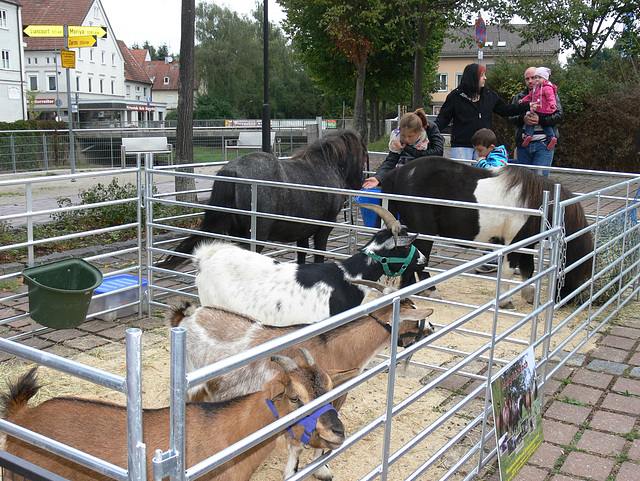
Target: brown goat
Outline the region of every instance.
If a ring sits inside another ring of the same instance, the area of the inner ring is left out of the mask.
[[[281,365],[284,369],[260,391],[221,403],[187,403],[186,408],[186,466],[192,466],[275,421],[274,415],[264,399],[271,399],[280,417],[290,413],[332,389],[333,382],[340,383],[358,372],[344,373],[332,378],[309,358],[309,364],[302,365],[285,356],[274,356],[270,359]],[[13,423],[125,468],[127,464],[127,432],[126,409],[120,405],[78,398],[52,398],[33,408],[28,407],[27,402],[39,389],[34,368],[9,387],[9,392],[0,395],[0,409],[4,418]],[[4,450],[73,481],[107,480],[112,479],[85,467],[6,434]],[[273,436],[211,471],[199,479],[248,480],[256,469],[274,448],[278,434]],[[170,446],[170,408],[143,410],[144,435],[143,440],[147,447],[147,478],[152,479],[152,456],[156,449],[167,451]],[[311,446],[324,449],[336,449],[345,439],[344,428],[335,411],[330,410],[320,416],[309,442]],[[292,426],[293,433],[299,438],[304,427]]]
[[[234,354],[297,330],[302,326],[271,326],[265,325],[248,316],[214,306],[197,307],[189,300],[182,300],[180,305],[174,306],[170,314],[172,327],[180,326],[187,330],[187,357],[186,366],[188,371],[203,367]],[[362,371],[374,356],[390,345],[393,306],[389,305],[344,324],[326,333],[301,342],[278,353],[294,358],[300,357],[299,348],[306,348],[321,366],[328,371],[354,369]],[[256,390],[278,373],[266,359],[262,359],[217,377],[189,390],[187,397],[193,401],[220,401]],[[398,338],[399,347],[405,347],[435,332],[430,322],[425,327],[425,318],[433,313],[433,309],[417,309],[411,299],[402,299],[400,306],[400,320]],[[292,442],[290,446],[290,456],[284,474],[286,479],[297,471],[302,446]],[[323,467],[314,474],[320,479],[329,481],[332,477],[328,467]],[[333,402],[334,408],[339,409],[346,398],[345,394]]]

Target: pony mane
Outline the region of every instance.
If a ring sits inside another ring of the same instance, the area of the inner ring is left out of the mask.
[[[317,140],[297,151],[292,156],[291,161],[321,167],[335,164],[345,176],[347,187],[354,189],[360,189],[364,180],[363,167],[368,157],[368,152],[364,141],[356,131],[347,129],[342,129]]]

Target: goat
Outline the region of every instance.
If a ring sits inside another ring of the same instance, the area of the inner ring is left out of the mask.
[[[289,357],[274,354],[270,359],[284,368],[259,391],[218,403],[187,403],[186,408],[186,466],[192,466],[273,422],[278,415],[284,416],[332,389],[334,385],[356,375],[357,371],[337,374],[333,379],[307,355],[307,364],[298,364]],[[127,467],[127,435],[126,408],[115,404],[77,398],[52,398],[33,408],[28,407],[27,402],[39,389],[34,368],[9,387],[9,392],[0,395],[0,410],[6,420],[98,457],[105,456],[113,464]],[[11,436],[7,435],[3,449],[8,452],[74,481],[90,481],[111,479],[92,470]],[[276,441],[283,431],[217,467],[199,479],[222,479],[247,480],[275,447]],[[143,441],[147,446],[147,478],[152,479],[152,455],[156,449],[168,450],[170,439],[170,408],[143,410],[144,432]],[[329,409],[319,416],[307,444],[315,448],[334,449],[341,445],[345,438],[344,426],[333,409]],[[303,426],[293,425],[291,429],[297,437],[302,436]],[[275,411],[270,410],[269,399]]]
[[[300,325],[283,327],[265,325],[247,316],[218,307],[198,307],[184,299],[181,304],[173,307],[169,314],[172,327],[180,326],[187,330],[187,367],[189,371],[203,367],[233,354],[295,331]],[[366,367],[373,357],[390,344],[393,306],[389,305],[340,326],[327,333],[301,342],[283,350],[279,354],[295,357],[299,348],[304,347],[328,371],[334,370],[357,369],[359,373]],[[243,367],[224,374],[189,390],[187,397],[193,401],[219,401],[250,392],[266,383],[278,373],[264,358]],[[425,318],[433,313],[433,309],[416,309],[411,299],[403,299],[401,303],[398,342],[399,347],[407,347],[435,331],[432,324],[425,325]],[[291,442],[289,446],[290,455],[284,473],[285,479],[297,472],[302,446]],[[320,479],[332,480],[331,470],[325,465],[314,474]],[[347,395],[334,400],[333,406],[339,410]],[[323,453],[321,449],[315,452],[316,459]]]
[[[271,258],[241,248],[233,244],[219,241],[199,244],[194,253],[198,269],[196,282],[201,304],[222,307],[249,315],[264,323],[283,326],[302,323],[306,324],[319,321],[359,305],[371,290],[370,286],[356,285],[350,281],[360,279],[376,281],[384,274],[388,276],[401,276],[401,287],[414,282],[415,273],[422,270],[426,259],[412,244],[416,236],[410,235],[387,210],[377,205],[362,204],[380,215],[388,227],[377,232],[361,251],[347,259],[333,263],[299,265],[279,262]]]

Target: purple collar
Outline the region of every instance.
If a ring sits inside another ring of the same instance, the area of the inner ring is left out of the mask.
[[[299,425],[304,425],[304,432],[300,440],[304,445],[308,445],[312,432],[316,427],[318,418],[327,411],[333,410],[338,413],[330,403],[319,408],[309,415],[292,424],[292,426]],[[274,415],[276,419],[280,418],[273,403],[270,399],[266,399],[266,403]],[[286,428],[292,438],[296,439],[290,426]]]

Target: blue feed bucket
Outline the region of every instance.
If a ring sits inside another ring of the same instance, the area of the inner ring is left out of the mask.
[[[360,209],[363,220],[365,226],[375,228],[378,219],[378,215],[374,212],[368,209],[360,207]],[[368,197],[362,196],[356,196],[355,199],[357,203],[381,204],[381,199],[377,198]],[[373,192],[380,193],[382,189],[376,188],[371,189],[362,189],[362,192]]]

